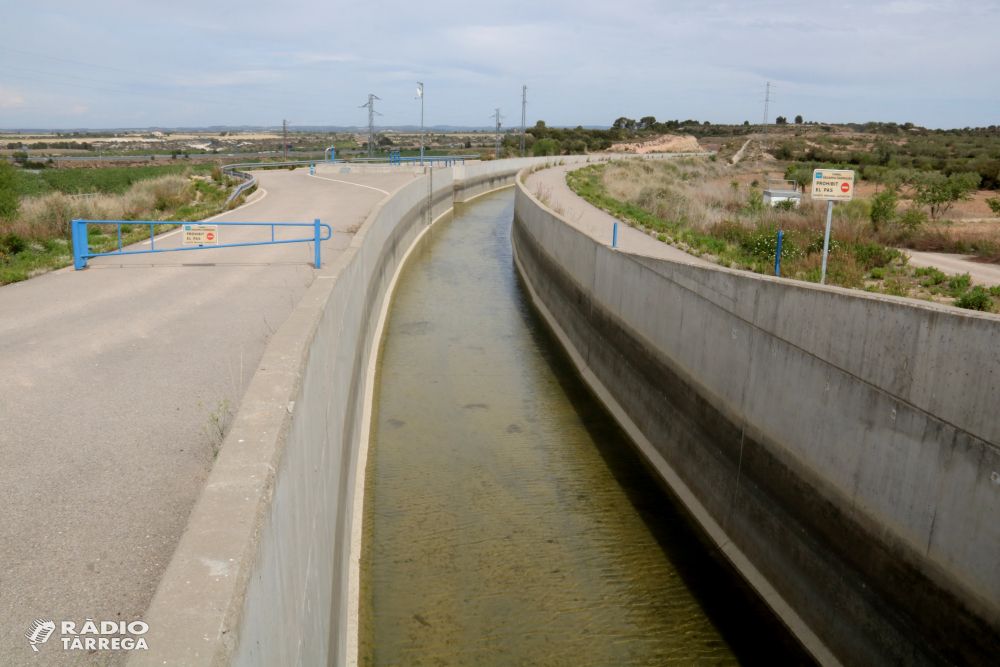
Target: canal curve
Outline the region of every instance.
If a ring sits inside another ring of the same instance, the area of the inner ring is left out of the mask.
[[[761,602],[712,548],[616,423],[590,392],[535,310],[514,268],[510,240],[514,193],[507,189],[455,207],[455,213],[436,223],[420,241],[403,268],[390,308],[377,369],[371,445],[366,474],[362,568],[360,659],[361,665],[659,665],[812,664]]]

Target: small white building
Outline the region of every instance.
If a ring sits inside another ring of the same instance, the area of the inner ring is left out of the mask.
[[[795,208],[799,206],[802,195],[795,180],[777,179],[769,179],[768,188],[763,191],[763,201],[765,205],[774,206],[783,201],[793,201]]]

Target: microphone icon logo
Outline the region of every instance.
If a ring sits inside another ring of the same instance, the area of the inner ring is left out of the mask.
[[[34,652],[38,651],[36,644],[45,643],[56,629],[55,623],[50,620],[40,619],[36,619],[25,634]]]

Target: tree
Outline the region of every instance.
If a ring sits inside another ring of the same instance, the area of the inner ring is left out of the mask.
[[[878,232],[883,225],[893,222],[897,216],[896,208],[898,197],[895,189],[890,187],[882,192],[874,195],[871,200],[870,220],[874,231]]]
[[[782,116],[778,116],[775,120],[775,124],[779,125],[783,125],[788,123],[786,118]]]
[[[1000,216],[1000,198],[995,197],[986,200],[986,202],[995,216]]]
[[[803,118],[801,115],[797,115],[794,120],[795,125],[796,124],[802,124],[803,122]]]
[[[743,125],[745,126],[749,126],[750,125],[748,120],[745,120]]]
[[[640,129],[652,129],[656,122],[655,117],[651,116],[647,116],[640,119],[639,124]]]
[[[930,176],[914,186],[913,202],[918,206],[928,206],[931,219],[935,220],[946,212],[957,202],[971,200],[971,193],[977,190],[981,182],[981,175],[974,173],[968,173],[953,174],[946,179],[938,175]]]
[[[532,152],[534,156],[540,156],[559,155],[559,144],[553,140],[549,139],[544,139],[536,142],[532,148]]]
[[[471,149],[472,146],[471,141],[472,140],[466,140],[465,144],[465,148],[467,149]]]
[[[0,219],[14,219],[18,213],[19,207],[19,199],[17,191],[17,175],[15,170],[6,159],[0,159]]]

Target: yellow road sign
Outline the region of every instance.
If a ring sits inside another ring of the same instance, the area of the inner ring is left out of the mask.
[[[846,201],[852,200],[854,192],[854,182],[855,172],[851,170],[840,170],[814,169],[812,185],[812,198],[817,200]]]
[[[185,224],[183,231],[183,245],[218,245],[218,225]]]

